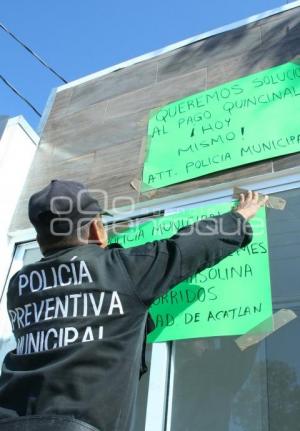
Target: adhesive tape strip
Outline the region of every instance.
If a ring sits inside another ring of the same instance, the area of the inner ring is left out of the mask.
[[[269,198],[266,204],[267,207],[280,210],[284,210],[284,209],[286,205],[286,200],[280,197],[273,196],[269,196]],[[239,199],[240,194],[242,193],[244,194],[248,192],[248,190],[246,189],[241,188],[237,187],[234,187],[233,196],[235,199]],[[265,195],[260,193],[259,193],[259,198],[262,199],[266,196]]]
[[[272,334],[279,329],[296,318],[298,316],[292,310],[288,309],[282,309],[277,312],[261,323],[252,329],[247,333],[237,338],[235,341],[238,346],[242,351],[251,346],[254,345],[263,340],[268,336]]]
[[[133,179],[130,183],[131,187],[139,193],[140,193],[140,181],[137,178]]]
[[[134,189],[140,194],[149,198],[149,199],[153,197],[157,193],[157,189],[152,189],[148,191],[147,190],[143,191],[141,190],[142,186],[143,183],[139,180],[136,178],[130,182],[130,186]]]

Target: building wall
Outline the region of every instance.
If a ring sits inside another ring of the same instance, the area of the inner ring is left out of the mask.
[[[2,122],[0,117],[0,129],[2,124],[2,130],[0,134],[0,179],[1,201],[0,226],[0,286],[4,285],[7,274],[8,268],[11,262],[13,247],[10,254],[8,251],[10,242],[9,234],[9,227],[19,199],[21,194],[24,183],[32,162],[37,146],[39,140],[38,136],[25,121],[22,116],[9,119],[7,116]]]
[[[137,202],[144,202],[145,207],[150,197],[139,193],[129,185],[133,179],[140,178],[149,111],[164,104],[243,76],[296,59],[299,54],[300,30],[300,6],[223,33],[206,38],[133,65],[87,81],[58,89],[56,96],[42,135],[40,144],[27,180],[11,227],[12,231],[29,227],[26,213],[28,199],[31,193],[44,186],[53,178],[76,179],[85,183],[91,188],[99,188],[107,190],[109,197],[109,207],[116,196],[129,196]],[[151,197],[162,198],[213,185],[283,170],[300,164],[299,153],[228,170],[157,190]]]

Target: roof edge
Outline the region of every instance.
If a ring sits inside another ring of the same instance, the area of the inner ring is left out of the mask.
[[[18,115],[20,116],[10,117],[8,120],[6,124],[7,127],[13,125],[18,124],[32,141],[37,147],[38,145],[40,140],[40,136],[38,134],[31,126],[22,115]]]

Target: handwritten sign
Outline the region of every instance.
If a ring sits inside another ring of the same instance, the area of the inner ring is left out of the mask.
[[[217,265],[201,272],[184,281],[163,296],[156,299],[150,309],[151,314],[156,326],[155,330],[147,337],[149,342],[228,335],[242,335],[268,318],[272,315],[272,307],[269,268],[268,245],[267,239],[265,210],[262,208],[252,223],[254,234],[251,244],[229,256]],[[125,231],[110,238],[110,242],[117,242],[125,247],[131,247],[155,240],[168,238],[174,234],[182,227],[202,219],[224,213],[230,210],[230,204],[220,204],[210,207],[193,209],[156,219]]]
[[[229,168],[300,151],[300,131],[296,118],[300,111],[300,65],[290,62],[210,89],[179,100],[152,112],[148,127],[148,148],[143,170],[142,191],[155,189]]]

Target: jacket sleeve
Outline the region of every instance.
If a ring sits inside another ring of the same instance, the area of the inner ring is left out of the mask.
[[[158,297],[166,293],[171,288],[192,275],[206,268],[214,265],[240,248],[248,245],[252,239],[252,227],[240,214],[234,212],[230,212],[220,216],[200,221],[179,230],[177,234],[168,239],[150,242],[140,246],[118,250],[119,255],[132,284],[136,294],[145,305],[149,306]]]

